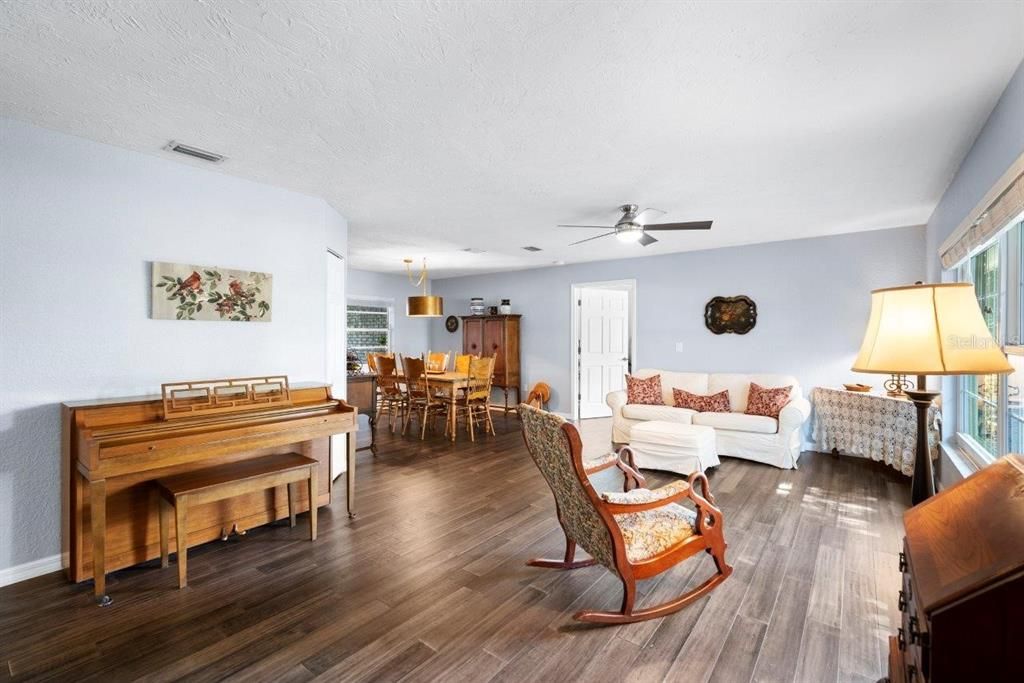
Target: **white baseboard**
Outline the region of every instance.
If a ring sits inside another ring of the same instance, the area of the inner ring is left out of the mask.
[[[11,567],[0,569],[0,587],[9,585],[32,578],[56,571],[61,570],[61,555],[58,554]]]

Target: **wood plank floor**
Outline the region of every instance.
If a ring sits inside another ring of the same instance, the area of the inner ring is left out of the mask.
[[[203,545],[190,552],[188,589],[177,591],[174,569],[159,570],[158,563],[116,572],[108,582],[114,605],[102,610],[91,603],[91,585],[69,586],[58,573],[0,589],[0,679],[30,680],[447,681],[874,681],[884,672],[884,638],[896,628],[897,555],[902,533],[901,513],[909,503],[909,482],[889,469],[865,461],[805,452],[798,471],[788,471],[728,458],[709,477],[724,514],[734,575],[710,595],[669,618],[621,627],[584,626],[569,616],[580,608],[616,607],[621,598],[617,579],[600,567],[561,572],[525,567],[527,557],[559,554],[563,545],[551,496],[523,447],[516,419],[497,419],[498,436],[453,446],[439,438],[422,442],[379,434],[380,454],[359,453],[358,519],[348,521],[342,486],[332,506],[320,510],[319,541],[309,544],[306,514],[294,530],[283,524],[254,530],[243,538]],[[639,603],[661,601],[701,582],[713,569],[704,554],[640,585]],[[610,428],[608,421],[588,421],[583,427],[588,450],[605,448]]]

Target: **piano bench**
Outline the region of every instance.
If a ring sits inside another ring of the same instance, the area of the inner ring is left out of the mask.
[[[160,525],[161,567],[169,567],[169,535],[170,513],[174,512],[176,538],[179,588],[187,586],[187,518],[189,506],[218,501],[287,484],[290,524],[293,528],[296,523],[296,502],[299,482],[307,481],[310,505],[310,541],[316,540],[317,522],[317,483],[318,461],[296,453],[287,453],[243,460],[175,475],[157,480],[156,484],[160,494]]]

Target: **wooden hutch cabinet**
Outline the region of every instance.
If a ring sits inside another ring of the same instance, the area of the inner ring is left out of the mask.
[[[463,326],[463,353],[484,356],[495,356],[493,387],[503,389],[505,399],[504,408],[506,414],[521,402],[520,335],[520,315],[486,315],[484,316],[462,316]],[[510,389],[515,391],[515,403],[510,407],[508,402]]]
[[[1024,480],[1024,460],[1018,455],[1009,455],[907,511],[904,516],[906,535],[900,561],[903,583],[897,599],[903,622],[896,636],[890,638],[889,679],[891,683],[966,683],[970,682],[1007,683],[1024,680],[1024,660],[1019,649],[1024,641]]]

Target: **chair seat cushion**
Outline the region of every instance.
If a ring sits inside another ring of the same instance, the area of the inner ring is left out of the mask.
[[[778,420],[772,417],[751,415],[740,413],[697,413],[692,420],[694,425],[700,425],[722,430],[756,433],[773,434],[778,433]]]
[[[629,419],[648,421],[660,421],[675,422],[683,424],[690,424],[692,415],[696,415],[696,411],[667,405],[657,405],[627,404],[622,407],[622,416]]]
[[[671,503],[654,509],[633,513],[615,514],[614,518],[620,529],[625,543],[627,559],[631,562],[641,562],[656,556],[684,541],[695,533],[696,514],[688,509],[675,503]]]

